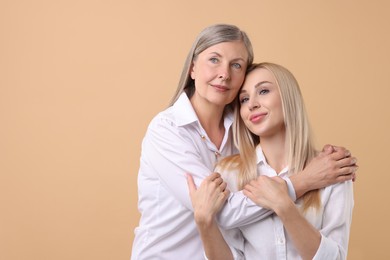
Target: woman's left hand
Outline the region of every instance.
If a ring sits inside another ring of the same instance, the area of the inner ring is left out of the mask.
[[[243,193],[254,202],[258,205],[262,207],[276,211],[279,207],[283,207],[292,200],[289,198],[286,181],[279,177],[260,176],[255,180],[253,180],[248,184],[244,187]]]
[[[217,214],[224,204],[230,193],[230,191],[226,188],[227,184],[224,182],[219,173],[213,173],[205,178],[201,184],[197,189],[196,186],[191,175],[187,174],[187,181],[189,189],[190,196],[194,211],[194,217],[197,224],[201,224],[208,225],[214,220],[214,216]]]

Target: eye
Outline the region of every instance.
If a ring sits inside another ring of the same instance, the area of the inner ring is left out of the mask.
[[[241,104],[245,103],[249,101],[249,98],[247,97],[244,97],[240,98],[240,104]]]
[[[268,89],[260,89],[258,93],[261,95],[264,95],[270,92],[269,91]]]
[[[232,67],[236,69],[241,69],[242,68],[241,64],[237,63],[234,63],[233,62]]]
[[[213,58],[208,59],[213,63],[215,64],[218,63],[219,59],[218,61],[218,58],[213,57]]]

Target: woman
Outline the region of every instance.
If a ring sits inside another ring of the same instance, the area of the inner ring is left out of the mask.
[[[244,194],[260,206],[276,212],[261,221],[232,230],[223,232],[227,242],[232,248],[235,259],[278,259],[346,259],[353,206],[353,193],[351,181],[335,184],[322,189],[313,190],[305,194],[295,203],[289,196],[286,184],[282,177],[298,175],[317,154],[310,136],[312,136],[299,87],[293,75],[284,67],[270,63],[261,63],[252,67],[238,96],[233,135],[240,154],[228,157],[219,162],[218,168],[229,189],[233,192],[244,189]],[[229,252],[221,252],[222,247],[226,250],[227,246],[216,248],[216,242],[223,245],[219,232],[209,228],[216,225],[213,217],[223,201],[218,196],[219,191],[207,178],[197,191],[189,177],[190,190],[194,205],[195,219],[201,232],[208,232],[208,237],[203,240],[208,259],[221,259],[220,254],[229,254]]]
[[[246,34],[235,26],[222,24],[209,27],[202,31],[195,41],[187,57],[176,93],[169,108],[157,115],[151,122],[143,140],[138,181],[139,210],[141,214],[140,225],[136,228],[132,254],[132,259],[203,259],[203,247],[194,220],[192,207],[186,183],[186,173],[191,173],[198,185],[207,176],[223,186],[222,180],[215,174],[211,174],[218,159],[237,152],[233,144],[230,130],[233,120],[231,105],[244,80],[247,68],[253,61],[252,46]],[[353,170],[342,160],[349,152],[340,148],[337,152],[327,154],[312,166],[311,174],[303,174],[299,178],[288,180],[290,193],[303,193],[309,190],[352,178],[352,174],[340,176],[339,166],[335,169],[323,164],[326,160],[330,160],[335,164],[341,161],[340,165]],[[270,214],[270,210],[259,207],[240,192],[229,196],[230,204],[221,210],[221,226],[234,227],[258,221]],[[224,197],[228,197],[228,192],[224,191]]]

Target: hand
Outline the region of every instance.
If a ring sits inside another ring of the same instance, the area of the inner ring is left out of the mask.
[[[330,151],[343,151],[343,150],[348,154],[350,155],[346,156],[347,157],[351,157],[351,155],[349,151],[348,151],[343,147],[334,146],[330,145],[325,145],[323,149],[323,152],[326,148],[327,149]],[[349,165],[351,166],[355,166],[354,172],[351,175],[353,183],[356,179],[357,177],[356,172],[358,169],[359,168],[357,164],[356,165],[357,160],[354,156],[353,158],[355,162],[353,165]]]
[[[213,221],[216,214],[222,207],[231,192],[226,188],[227,184],[224,182],[219,173],[213,173],[205,178],[202,182],[199,188],[196,188],[192,175],[187,174],[187,181],[189,189],[190,196],[194,211],[194,217],[197,224],[202,224],[209,225]]]
[[[254,202],[258,205],[265,208],[270,209],[276,212],[277,211],[292,202],[288,194],[287,184],[282,178],[278,177],[259,176],[256,180],[253,180],[248,184],[244,187],[243,193]]]
[[[332,146],[327,144],[320,153],[316,157],[312,159],[302,172],[302,176],[307,184],[308,190],[318,189],[337,183],[355,179],[358,167],[356,163],[356,158],[351,156],[351,154],[348,150],[343,147]]]

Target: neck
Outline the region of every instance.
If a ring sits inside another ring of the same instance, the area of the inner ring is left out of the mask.
[[[215,105],[208,102],[199,102],[196,98],[192,97],[190,100],[193,107],[195,111],[202,126],[210,139],[216,146],[219,149],[223,139],[225,132],[225,130],[223,122],[223,118],[224,106]]]
[[[286,143],[285,140],[285,134],[284,132],[270,137],[261,137],[260,140],[260,144],[268,164],[278,173],[280,173],[287,165]]]

